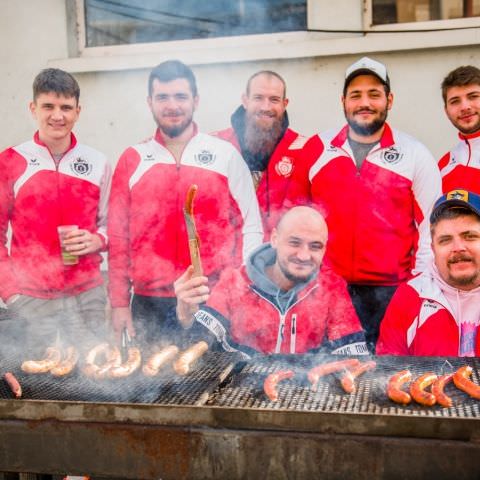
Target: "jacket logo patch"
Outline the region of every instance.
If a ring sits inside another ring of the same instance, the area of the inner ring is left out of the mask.
[[[144,158],[143,156],[143,161],[154,161],[155,159],[154,155],[152,154],[147,154]]]
[[[276,164],[275,169],[278,175],[283,176],[287,178],[290,176],[293,170],[293,162],[291,158],[285,156],[283,157],[282,157],[281,161]]]
[[[418,317],[418,327],[421,327],[424,322],[438,311],[444,309],[444,307],[435,301],[428,299],[423,301]]]
[[[201,165],[208,165],[212,164],[215,160],[216,156],[210,152],[206,150],[202,150],[202,151],[194,156],[196,163],[200,164]]]
[[[383,159],[386,163],[391,164],[396,164],[400,162],[403,157],[403,153],[401,155],[395,147],[391,147],[384,151],[383,154]]]
[[[29,161],[29,165],[32,166],[39,167],[40,165],[40,163],[37,158],[30,158]]]
[[[80,157],[77,157],[70,166],[74,173],[81,175],[89,175],[92,170],[92,165],[85,160]]]

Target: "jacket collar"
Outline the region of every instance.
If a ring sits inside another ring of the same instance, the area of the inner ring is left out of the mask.
[[[159,128],[157,128],[157,129],[154,136],[154,140],[161,144],[162,146],[166,147],[164,136],[162,134]],[[187,141],[189,141],[195,136],[198,134],[198,127],[196,123],[192,121],[193,127],[193,132],[191,138]]]
[[[480,137],[480,130],[478,130],[478,131],[471,134],[463,134],[462,132],[458,132],[458,135],[461,140],[469,140]]]
[[[395,141],[392,130],[388,123],[385,123],[384,128],[382,135],[380,139],[380,148],[386,148],[394,145]],[[348,136],[349,126],[345,125],[338,134],[334,138],[331,143],[335,147],[339,148],[343,148],[343,145],[348,141]]]
[[[45,148],[50,151],[47,145],[43,142],[41,140],[39,136],[39,131],[36,131],[33,138],[34,142],[39,145],[44,147]],[[71,139],[71,140],[69,148],[65,151],[63,155],[72,150],[77,144],[77,140],[73,132],[70,133]]]

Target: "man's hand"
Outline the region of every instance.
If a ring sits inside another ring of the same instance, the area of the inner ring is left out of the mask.
[[[194,270],[192,266],[189,266],[185,272],[174,282],[174,288],[177,299],[177,317],[179,321],[184,328],[189,328],[193,322],[193,315],[198,309],[199,304],[207,301],[210,293],[208,285],[208,277],[202,276],[192,277]]]
[[[122,330],[126,327],[128,332],[131,337],[135,337],[135,332],[132,321],[132,316],[131,311],[129,307],[118,307],[112,308],[111,315],[111,321],[114,332],[116,337],[119,342],[121,338]]]
[[[73,255],[80,256],[96,252],[100,250],[103,242],[99,235],[90,232],[84,229],[77,229],[66,234],[64,241],[65,250]]]

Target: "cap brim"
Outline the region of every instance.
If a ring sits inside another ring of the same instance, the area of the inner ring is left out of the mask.
[[[379,74],[372,70],[366,68],[362,68],[357,70],[356,70],[348,75],[345,80],[344,84],[345,88],[355,77],[362,75],[372,75],[376,77],[381,83],[388,86],[388,82],[382,78]]]
[[[459,199],[451,199],[445,201],[441,203],[438,207],[434,208],[430,216],[430,223],[434,223],[443,212],[448,209],[454,207],[460,207],[464,209],[469,210],[473,213],[480,217],[480,209],[478,209],[469,203]]]

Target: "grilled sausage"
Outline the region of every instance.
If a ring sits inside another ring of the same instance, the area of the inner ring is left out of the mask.
[[[472,375],[473,371],[472,367],[468,366],[463,366],[454,373],[453,380],[457,388],[467,393],[471,397],[476,399],[480,399],[480,386],[471,381],[469,378]]]
[[[425,406],[431,406],[435,405],[436,401],[436,397],[431,393],[425,390],[429,386],[433,384],[438,378],[436,374],[432,372],[427,372],[419,377],[411,384],[410,389],[410,393],[413,399],[418,403]]]
[[[168,345],[152,355],[143,366],[143,373],[147,376],[154,376],[158,374],[159,370],[173,360],[174,357],[178,354],[179,350],[177,346],[173,345]]]
[[[54,376],[64,376],[68,374],[73,370],[77,363],[79,355],[78,356],[78,351],[75,347],[71,346],[67,348],[65,356],[63,360],[49,371]]]
[[[368,361],[361,364],[351,369],[347,369],[345,373],[341,376],[341,383],[342,387],[346,393],[355,393],[356,387],[354,380],[359,376],[368,371],[376,368],[376,361]]]
[[[102,379],[106,378],[110,376],[110,372],[112,368],[122,365],[122,359],[120,349],[116,346],[112,346],[114,347],[109,347],[105,355],[106,360],[104,364],[98,366],[98,369],[94,375],[96,379]]]
[[[411,402],[411,396],[407,393],[401,390],[402,385],[408,382],[412,379],[412,373],[408,370],[402,370],[394,375],[390,378],[387,387],[387,394],[390,399],[395,402],[401,404],[406,405]]]
[[[21,386],[19,382],[14,375],[10,372],[6,372],[4,375],[4,379],[7,383],[10,389],[16,398],[21,398],[22,394],[22,390]]]
[[[21,368],[25,373],[44,373],[49,371],[58,364],[61,360],[61,352],[58,348],[52,347],[48,347],[46,350],[46,355],[44,359],[40,360],[29,360],[22,363]]]
[[[110,369],[121,364],[121,353],[117,346],[111,347],[107,342],[96,345],[87,354],[83,371],[86,376],[97,379],[108,378]],[[102,356],[105,362],[102,364],[98,364],[97,362]]]
[[[278,400],[278,395],[277,386],[280,381],[294,377],[294,371],[290,370],[282,370],[269,374],[266,378],[264,382],[264,391],[267,396],[270,400],[274,402]]]
[[[109,377],[116,378],[120,378],[128,376],[134,372],[140,367],[141,363],[141,353],[139,349],[135,347],[128,347],[128,357],[126,361],[120,365],[111,367],[108,372]]]
[[[179,375],[187,375],[190,371],[194,364],[208,349],[208,344],[204,341],[200,341],[193,345],[183,352],[180,355],[173,365],[175,372]]]
[[[319,379],[323,376],[345,369],[356,367],[361,363],[358,359],[346,359],[342,360],[318,365],[312,368],[308,373],[308,379],[310,382],[312,391],[316,391]]]
[[[451,374],[443,375],[437,378],[437,380],[433,383],[432,388],[432,392],[435,397],[438,404],[444,407],[449,407],[453,405],[452,399],[444,393],[444,389],[446,384],[450,382],[453,378],[453,373]]]

